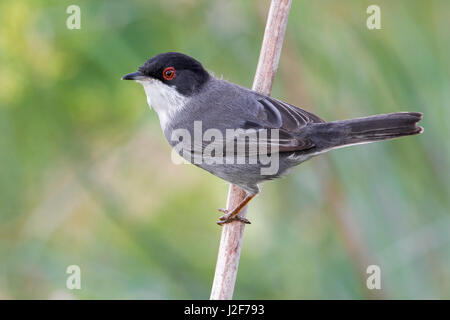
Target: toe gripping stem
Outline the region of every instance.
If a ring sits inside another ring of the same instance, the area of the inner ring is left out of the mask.
[[[246,224],[250,224],[249,220],[243,217],[239,216],[239,214],[242,210],[255,196],[255,194],[247,194],[245,198],[234,209],[230,211],[226,209],[219,209],[219,211],[225,213],[218,219],[220,220],[216,223],[220,225],[221,225],[232,222],[233,221],[241,221],[241,222]]]

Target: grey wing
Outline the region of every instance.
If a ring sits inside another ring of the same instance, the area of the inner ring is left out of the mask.
[[[258,94],[255,97],[254,103],[246,107],[250,108],[245,114],[241,122],[232,124],[238,128],[228,128],[238,130],[233,137],[224,137],[225,139],[216,139],[212,142],[203,142],[201,146],[195,146],[197,151],[204,151],[208,144],[210,149],[222,146],[223,151],[230,150],[230,146],[235,150],[246,150],[244,155],[249,156],[254,155],[254,150],[260,150],[259,147],[252,148],[252,146],[261,146],[263,143],[268,152],[286,152],[306,150],[315,146],[310,139],[301,136],[302,129],[309,124],[314,123],[321,123],[326,122],[317,116],[302,109],[276,99]],[[250,134],[253,131],[254,135]]]
[[[257,110],[255,119],[244,121],[242,126],[245,130],[249,128],[270,130],[271,129],[278,129],[278,141],[272,139],[268,144],[277,144],[280,152],[298,151],[315,147],[311,140],[300,136],[302,129],[309,124],[314,123],[324,123],[325,121],[313,114],[305,110],[268,96],[258,96],[256,108]]]

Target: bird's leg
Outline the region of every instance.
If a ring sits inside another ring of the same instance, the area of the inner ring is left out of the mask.
[[[218,210],[224,213],[226,213],[220,217],[218,222],[217,223],[217,224],[222,225],[228,223],[232,221],[240,221],[247,224],[251,224],[249,220],[240,216],[239,215],[240,211],[255,197],[255,194],[247,194],[245,198],[237,205],[237,207],[230,211],[226,209],[220,209]]]

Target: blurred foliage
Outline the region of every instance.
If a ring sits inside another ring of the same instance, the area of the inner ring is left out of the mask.
[[[137,84],[119,81],[122,75],[133,71],[149,57],[165,51],[181,51],[199,59],[209,71],[250,88],[259,53],[269,1],[157,1],[145,0],[123,1],[29,1],[1,1],[0,7],[0,298],[137,298],[200,299],[209,297],[221,229],[215,223],[226,198],[228,184],[190,165],[175,166],[170,160],[170,149],[163,137],[156,114],[148,109],[143,89]],[[304,163],[285,179],[266,184],[261,195],[250,205],[249,216],[253,224],[247,228],[235,293],[236,298],[290,299],[303,298],[450,298],[449,138],[450,100],[450,1],[377,1],[381,8],[382,30],[366,29],[366,8],[374,1],[294,1],[273,95],[312,111],[329,120],[406,110],[423,112],[425,132],[420,136],[338,150]],[[382,290],[375,293],[365,289],[367,265],[378,264],[382,271]],[[82,271],[82,290],[66,290],[67,265],[78,264]],[[81,30],[66,29],[66,7],[77,3],[81,8]]]

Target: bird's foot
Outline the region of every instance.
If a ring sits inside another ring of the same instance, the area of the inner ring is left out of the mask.
[[[216,223],[219,225],[223,225],[227,223],[229,223],[233,221],[239,221],[245,224],[251,224],[251,222],[247,219],[243,217],[242,218],[239,214],[235,214],[234,211],[230,211],[226,209],[221,209],[223,208],[217,210],[224,213],[219,219],[220,220]]]

